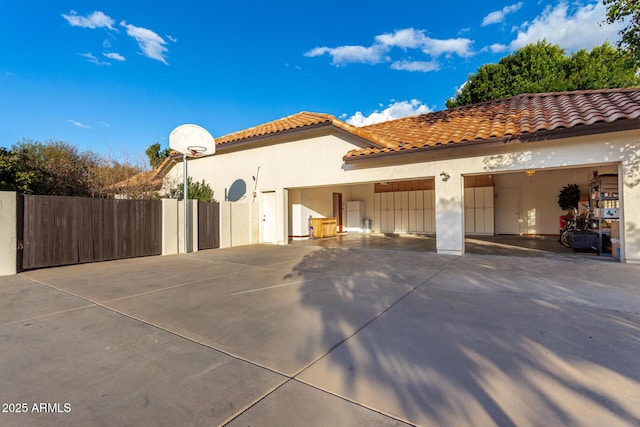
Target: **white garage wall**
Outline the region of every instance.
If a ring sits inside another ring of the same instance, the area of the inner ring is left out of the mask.
[[[559,234],[559,217],[567,213],[560,209],[557,203],[559,191],[568,184],[578,184],[583,198],[588,199],[589,193],[589,183],[595,170],[600,174],[611,173],[617,173],[617,166],[612,166],[571,169],[539,170],[533,176],[528,176],[522,171],[516,173],[498,174],[493,175],[495,187],[494,192],[496,196],[496,221],[495,226],[497,234],[508,234],[506,225],[500,219],[511,213],[506,211],[511,204],[502,197],[510,189],[516,189],[520,195],[520,219],[519,234],[530,234],[553,235]]]
[[[284,143],[221,154],[189,162],[190,175],[197,180],[205,179],[214,189],[216,198],[224,197],[224,189],[230,187],[235,180],[243,179],[250,189],[253,185],[252,177],[260,166],[257,191],[276,191],[281,202],[279,209],[278,242],[287,243],[290,226],[286,189],[309,187],[324,187],[429,177],[436,177],[435,199],[437,236],[436,246],[439,253],[461,254],[464,248],[463,189],[462,174],[493,174],[530,169],[542,170],[620,162],[620,172],[625,174],[622,192],[622,218],[625,223],[621,239],[623,254],[627,260],[640,262],[640,150],[640,130],[535,142],[486,145],[480,145],[463,149],[447,149],[409,155],[399,155],[361,163],[345,164],[342,156],[362,142],[325,128],[312,135],[307,134],[300,140],[280,140]],[[535,219],[545,226],[540,230],[555,232],[557,211],[549,218]],[[170,173],[173,178],[181,175],[181,164]],[[441,172],[447,172],[451,178],[445,182],[438,178]],[[551,197],[545,202],[550,212],[556,197]],[[527,209],[533,203],[527,199],[523,199]],[[289,132],[286,138],[291,138],[299,134]],[[342,202],[350,200],[345,191]]]
[[[343,225],[346,225],[346,204],[348,201],[357,200],[365,202],[365,214],[367,218],[373,215],[373,201],[374,183],[369,184],[332,186],[326,187],[289,189],[289,231],[289,235],[296,237],[299,236],[306,236],[308,233],[308,220],[309,216],[316,218],[321,217],[333,217],[333,193],[342,193],[342,207]]]

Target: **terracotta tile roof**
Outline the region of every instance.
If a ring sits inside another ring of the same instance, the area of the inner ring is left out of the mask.
[[[356,127],[339,120],[334,116],[327,114],[308,112],[301,112],[290,116],[233,133],[215,139],[217,146],[224,145],[247,140],[254,138],[267,136],[283,132],[303,129],[321,125],[332,125],[347,132],[361,137],[370,142],[373,146],[382,147],[393,146],[393,143],[385,141],[383,137],[379,135],[372,134],[366,129]]]
[[[347,153],[343,160],[347,161],[362,158],[370,158],[386,154],[424,150],[434,147],[512,137],[524,137],[538,132],[572,128],[600,123],[612,123],[618,120],[634,120],[640,118],[640,88],[615,89],[565,92],[537,94],[524,94],[499,100],[485,102],[438,112],[379,123],[360,128],[387,142],[386,146],[354,150]]]
[[[143,187],[149,191],[156,191],[162,188],[164,178],[171,169],[176,159],[175,152],[172,152],[170,156],[165,159],[158,168],[146,171],[114,184],[108,189],[113,190],[125,190],[134,187]],[[183,158],[179,157],[179,161]]]

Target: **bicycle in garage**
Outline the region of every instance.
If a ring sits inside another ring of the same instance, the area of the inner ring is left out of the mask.
[[[587,214],[579,213],[574,208],[574,213],[560,233],[559,241],[562,245],[575,251],[598,251],[599,239],[599,234],[592,229],[593,220],[592,222],[593,215],[590,210]]]

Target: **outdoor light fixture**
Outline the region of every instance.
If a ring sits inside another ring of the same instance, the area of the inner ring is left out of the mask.
[[[449,180],[450,176],[449,174],[443,171],[443,172],[440,173],[441,178],[442,176],[442,181],[446,182],[447,181]]]
[[[532,169],[528,170],[526,170],[525,173],[527,176],[531,176],[535,175],[536,171]]]

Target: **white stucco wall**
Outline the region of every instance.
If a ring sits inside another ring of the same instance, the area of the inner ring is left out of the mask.
[[[188,200],[187,207],[188,228],[187,233],[187,252],[198,252],[198,211],[197,200]],[[185,253],[185,241],[184,214],[185,210],[183,201],[178,201],[176,205],[177,209],[177,218],[178,234],[177,238],[178,248],[178,253]]]
[[[162,214],[163,218],[162,225],[162,255],[171,255],[179,253],[179,239],[178,241],[179,228],[184,226],[178,223],[178,199],[162,199]]]
[[[304,139],[296,140],[227,153],[220,151],[214,156],[189,161],[189,175],[198,180],[205,179],[215,191],[214,196],[220,200],[236,180],[244,181],[249,194],[255,183],[257,191],[277,191],[280,210],[278,242],[286,242],[292,224],[289,218],[288,189],[299,189],[307,187],[322,187],[435,177],[436,191],[437,251],[444,253],[462,253],[464,244],[463,209],[463,184],[462,175],[495,173],[530,169],[547,170],[578,166],[590,167],[619,162],[620,172],[624,173],[622,193],[622,218],[625,223],[621,238],[624,258],[631,262],[640,262],[640,153],[640,131],[629,131],[548,141],[494,145],[480,145],[473,147],[437,150],[422,154],[398,155],[376,160],[345,165],[342,159],[346,152],[362,143],[356,139],[350,140],[342,135],[328,133],[324,130],[312,135],[305,134]],[[168,179],[180,180],[182,168],[181,163],[171,171]],[[444,183],[438,175],[444,171],[452,177]],[[343,203],[351,199],[343,195]]]
[[[15,192],[0,191],[0,276],[17,274],[17,226],[16,219],[17,197]]]
[[[259,207],[258,203],[220,202],[220,248],[254,244],[259,242]]]

